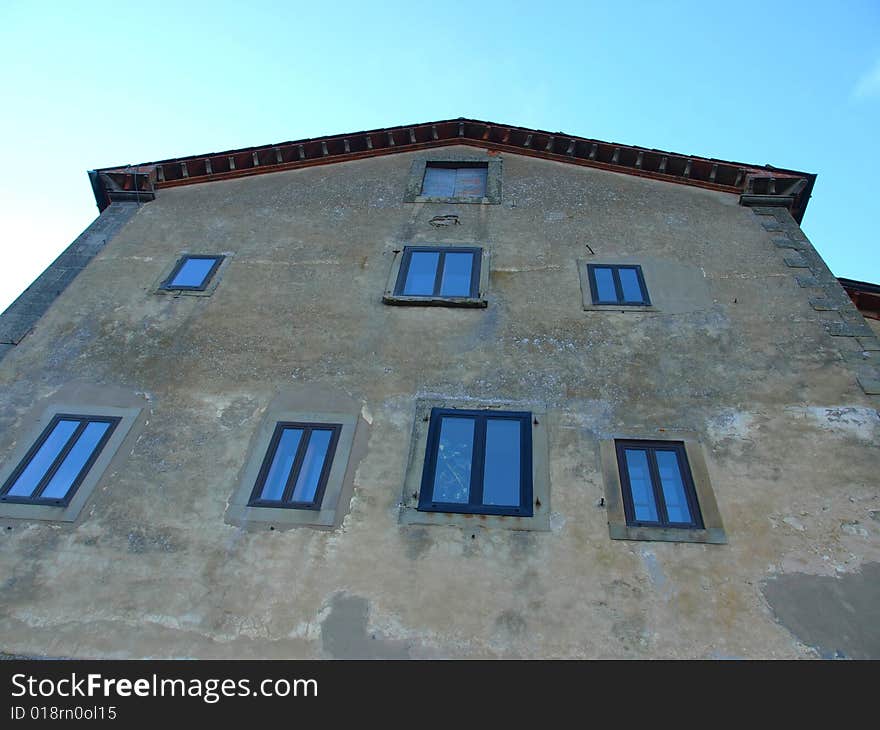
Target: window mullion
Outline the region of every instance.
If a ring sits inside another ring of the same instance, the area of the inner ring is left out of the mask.
[[[290,501],[295,487],[297,477],[305,457],[306,452],[312,431],[311,427],[304,427],[296,455],[281,498],[281,503],[286,503]]]
[[[442,282],[442,278],[445,265],[445,251],[441,250],[439,253],[434,283],[433,296],[440,296]]]
[[[471,480],[469,499],[469,505],[483,506],[483,497],[486,441],[487,420],[486,416],[475,417],[474,444],[472,459]]]
[[[618,304],[623,303],[625,300],[619,274],[619,267],[616,266],[611,268],[614,285]]]
[[[459,176],[460,178],[462,168],[456,166],[455,173],[453,183],[453,188],[450,197],[458,197],[459,189]]]
[[[669,519],[662,491],[662,484],[660,479],[659,470],[656,459],[656,450],[650,447],[647,451],[651,480],[657,506],[658,516],[662,526],[669,526]]]
[[[31,495],[30,499],[39,499],[41,495],[72,449],[88,424],[88,420],[80,420],[77,427],[39,483]],[[59,419],[59,422],[64,419]]]

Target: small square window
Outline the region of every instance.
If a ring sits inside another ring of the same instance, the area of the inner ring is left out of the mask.
[[[532,516],[532,413],[526,412],[488,411],[433,408],[431,412],[418,509],[424,511],[498,515]]]
[[[223,255],[184,255],[177,263],[171,273],[161,286],[162,289],[188,291],[205,291],[224,259]]]
[[[247,506],[320,510],[342,425],[338,424],[283,422],[277,424],[251,496]]]
[[[404,250],[394,292],[395,296],[430,297],[437,298],[474,298],[479,296],[481,249],[474,247],[418,247],[406,246]]]
[[[587,270],[592,298],[592,304],[598,305],[651,306],[641,267],[637,265],[610,265],[588,264]]]
[[[429,162],[426,166],[422,183],[421,196],[437,198],[483,198],[486,194],[488,167],[487,163],[471,163],[463,165],[452,162]]]
[[[635,440],[631,441],[616,441],[615,445],[621,482],[626,524],[632,527],[654,527],[696,529],[703,529],[703,523],[689,464],[683,443],[666,441],[657,442]]]
[[[30,505],[67,506],[104,448],[120,421],[120,417],[56,414],[0,489],[0,502]]]

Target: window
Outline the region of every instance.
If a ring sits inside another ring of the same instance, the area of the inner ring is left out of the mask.
[[[404,194],[404,202],[498,205],[502,202],[502,172],[503,162],[501,154],[489,154],[471,157],[462,157],[453,155],[444,159],[428,159],[421,157],[412,160]]]
[[[588,264],[587,269],[593,305],[609,305],[650,306],[650,301],[640,265],[610,265]]]
[[[479,294],[481,249],[473,247],[416,247],[406,246],[404,250],[401,264],[394,292],[395,296],[407,296],[445,298],[476,298]]]
[[[221,255],[185,255],[177,263],[171,273],[160,287],[167,290],[205,291],[214,275],[225,258]]]
[[[248,506],[320,510],[342,424],[281,422],[277,424],[251,496]]]
[[[0,489],[0,501],[31,505],[67,506],[104,448],[120,421],[120,417],[56,414],[51,421]]]
[[[626,524],[630,526],[645,526],[696,529],[703,529],[703,523],[683,442],[615,441],[616,450],[621,479]]]
[[[431,412],[418,510],[501,515],[532,516],[532,414],[527,412],[486,411],[433,408]]]
[[[285,387],[270,401],[250,444],[245,460],[226,509],[225,522],[239,527],[265,529],[332,529],[339,526],[349,510],[357,464],[366,452],[369,426],[359,415],[362,404],[343,393],[323,390],[318,396],[314,386]],[[340,409],[328,412],[313,409],[317,403],[332,401]]]
[[[452,162],[429,162],[426,166],[422,183],[421,196],[437,198],[483,198],[486,194],[488,167],[487,163],[470,163],[466,165],[462,165]]]

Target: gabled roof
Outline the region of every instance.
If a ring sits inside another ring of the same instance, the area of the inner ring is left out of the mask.
[[[151,200],[160,189],[403,152],[462,144],[503,152],[509,152],[736,194],[744,205],[776,205],[788,207],[797,221],[802,219],[816,178],[814,174],[791,170],[681,154],[579,137],[559,132],[550,132],[470,119],[447,120],[364,131],[170,159],[136,165],[98,169],[89,172],[98,207],[102,210],[115,200]]]

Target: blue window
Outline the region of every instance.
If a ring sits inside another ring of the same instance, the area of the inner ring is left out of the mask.
[[[423,181],[421,195],[428,197],[453,198],[485,198],[488,169],[488,164],[469,163],[465,166],[452,162],[430,162],[426,165]]]
[[[426,247],[406,246],[404,250],[394,292],[395,296],[408,296],[438,299],[475,298],[479,296],[480,268],[482,249],[475,247]]]
[[[605,305],[649,306],[651,304],[640,265],[610,265],[588,264],[587,268],[592,297],[592,304],[597,305]]]
[[[267,507],[277,507],[320,510],[336,447],[342,426],[338,424],[281,422],[277,424],[251,496],[248,506]]]
[[[58,414],[51,421],[0,490],[0,501],[40,505],[67,506],[101,452],[121,419],[116,417],[106,417]]]
[[[683,443],[667,441],[615,441],[623,497],[624,509],[627,524],[631,526],[645,526],[702,529],[703,525],[692,477]]]
[[[434,408],[431,413],[427,441],[427,446],[419,499],[419,510],[430,511],[533,517],[531,412],[515,412]]]
[[[185,255],[177,263],[171,274],[162,285],[162,289],[201,291],[205,290],[225,257],[221,255]]]

